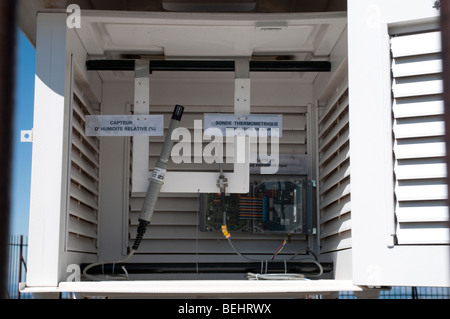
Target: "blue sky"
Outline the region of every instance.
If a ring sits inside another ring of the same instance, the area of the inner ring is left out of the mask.
[[[11,214],[10,235],[28,235],[28,222],[30,199],[31,165],[32,143],[20,143],[20,136],[21,130],[31,130],[33,126],[34,92],[35,60],[35,50],[28,40],[19,29],[17,29],[16,68],[15,103],[15,113],[13,139],[13,152],[11,190]]]

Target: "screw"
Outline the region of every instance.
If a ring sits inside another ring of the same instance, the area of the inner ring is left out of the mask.
[[[435,1],[433,8],[437,9],[435,10],[440,10],[440,5],[441,7],[440,2],[441,1]]]

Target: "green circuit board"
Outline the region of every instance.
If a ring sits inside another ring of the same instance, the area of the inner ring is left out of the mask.
[[[225,207],[223,206],[221,194],[203,194],[201,201],[201,217],[200,229],[203,231],[220,231],[223,224],[225,215],[227,227],[230,232],[275,233],[287,233],[291,234],[302,233],[304,228],[305,200],[306,190],[305,192],[304,182],[279,180],[263,181],[253,180],[250,186],[250,192],[247,194],[230,194],[225,196]]]

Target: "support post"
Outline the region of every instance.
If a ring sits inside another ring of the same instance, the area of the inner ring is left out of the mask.
[[[235,92],[234,109],[234,113],[238,115],[243,115],[250,114],[250,90],[251,86],[250,81],[250,75],[249,58],[237,58],[235,61]]]
[[[149,98],[150,100],[149,86],[150,62],[147,60],[135,60],[135,74],[134,97],[134,115],[149,115]],[[149,166],[149,140],[148,136],[133,136],[133,148],[132,167],[144,167],[148,172]],[[144,187],[148,184],[148,178],[147,174],[143,174],[138,170],[133,170],[132,183],[132,191],[135,191]]]

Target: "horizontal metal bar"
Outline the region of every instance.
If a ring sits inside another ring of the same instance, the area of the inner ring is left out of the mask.
[[[150,74],[154,71],[214,71],[218,72],[223,71],[234,72],[235,68],[235,61],[221,61],[207,60],[203,61],[191,60],[155,60],[150,62]],[[331,63],[327,61],[250,61],[250,72],[329,72],[331,69]],[[88,60],[86,63],[87,70],[98,71],[134,71],[135,60]]]
[[[166,273],[232,273],[261,272],[262,265],[260,262],[236,263],[227,262],[229,263],[140,263],[112,264],[106,264],[93,267],[89,270],[89,274],[114,273],[121,273],[124,271],[120,268],[124,265],[128,273],[132,274],[155,273],[159,274]],[[269,273],[292,273],[315,274],[319,272],[318,266],[312,262],[302,261],[304,262],[288,261],[285,263],[281,261],[270,261],[267,265],[263,264],[263,268]],[[333,269],[333,263],[321,263],[324,273],[330,273]],[[83,270],[88,264],[81,264]]]

